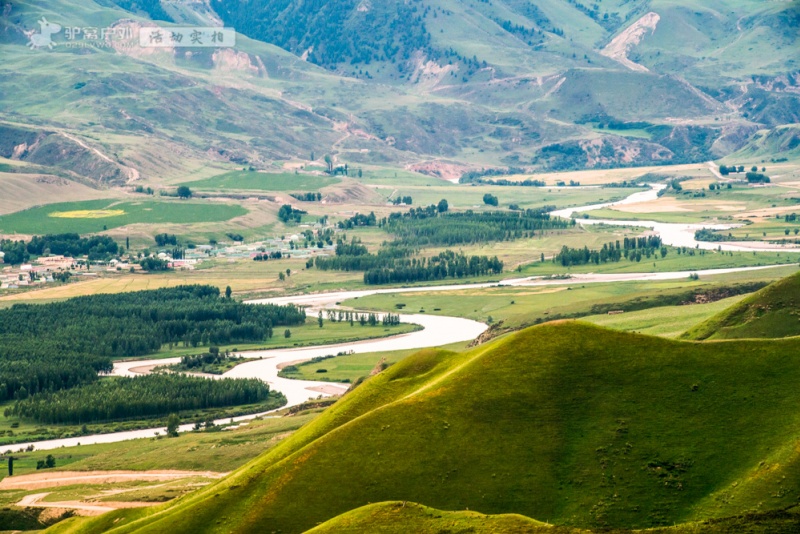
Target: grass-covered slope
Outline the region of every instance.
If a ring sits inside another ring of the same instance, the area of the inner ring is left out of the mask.
[[[575,529],[554,527],[516,514],[488,515],[468,511],[448,512],[409,502],[395,502],[378,503],[365,506],[336,517],[310,530],[308,534],[357,533],[369,532],[387,534],[391,533],[404,534],[410,532],[418,534],[440,534],[446,532],[467,532],[476,534],[508,532],[523,532],[533,534],[577,534],[582,531]]]
[[[800,121],[795,60],[797,3],[720,0],[707,7],[688,0],[605,0],[591,8],[575,0],[454,2],[450,0],[403,2],[346,0],[169,2],[121,0],[29,0],[14,3],[0,22],[0,156],[20,158],[51,172],[92,183],[121,185],[138,175],[148,186],[200,180],[235,167],[275,168],[286,160],[331,154],[340,163],[404,167],[440,158],[474,168],[532,166],[550,170],[705,161],[741,148],[757,127],[771,128]],[[66,28],[107,28],[118,24],[150,24],[148,13],[166,28],[170,17],[180,27],[220,20],[239,33],[234,49],[179,51],[122,46],[115,50],[83,37],[70,44],[65,30],[55,34],[53,50],[31,50],[28,38],[43,17]],[[636,71],[598,52],[652,10],[661,22],[624,47],[628,60],[641,64]],[[607,125],[634,122],[622,130]],[[29,147],[15,156],[16,146]]]
[[[695,340],[757,338],[778,338],[800,335],[800,272],[768,286],[686,332],[682,337]]]
[[[760,159],[770,158],[774,160],[787,158],[783,161],[795,161],[800,160],[800,124],[793,124],[757,132],[747,144],[736,152],[726,157],[724,161],[729,164],[735,161],[750,160],[756,161]]]
[[[488,514],[514,513],[565,526],[642,528],[731,515],[751,510],[775,510],[796,504],[800,464],[795,444],[800,433],[800,392],[799,339],[702,344],[676,341],[610,331],[579,323],[556,323],[531,328],[463,354],[429,350],[410,357],[361,385],[311,424],[225,480],[162,508],[115,513],[83,522],[73,521],[58,527],[58,532],[301,532],[348,511],[375,502],[396,500],[418,502],[443,510],[473,510]]]
[[[593,531],[545,524],[516,514],[488,515],[466,511],[448,512],[409,502],[384,502],[365,506],[338,516],[309,531],[309,534],[348,533],[360,533],[403,534],[410,532],[421,534],[440,534],[448,532],[467,532],[471,533],[586,534]],[[717,520],[700,522],[647,530],[647,534],[742,534],[793,534],[800,530],[800,514],[785,512],[750,514]],[[625,531],[613,530],[618,533]]]

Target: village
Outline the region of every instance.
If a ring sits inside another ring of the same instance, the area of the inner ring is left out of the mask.
[[[72,257],[59,254],[42,255],[19,265],[3,264],[0,273],[0,289],[9,290],[25,289],[55,283],[64,283],[82,278],[91,278],[121,272],[145,271],[140,263],[147,258],[159,259],[166,269],[181,270],[194,270],[199,263],[213,259],[248,260],[276,259],[290,257],[306,259],[316,256],[326,256],[334,253],[335,245],[327,241],[314,242],[313,247],[309,245],[308,234],[314,234],[308,230],[306,234],[283,236],[250,243],[235,241],[228,243],[218,243],[199,245],[189,244],[186,249],[160,247],[154,252],[147,251],[135,253],[128,252],[106,260],[91,260],[86,256]],[[6,254],[0,250],[0,263]]]

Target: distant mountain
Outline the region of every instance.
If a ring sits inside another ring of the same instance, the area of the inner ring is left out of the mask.
[[[800,122],[800,78],[797,3],[721,0],[707,6],[684,0],[607,0],[592,5],[573,0],[476,0],[472,2],[360,0],[329,1],[203,0],[176,2],[149,0],[30,0],[7,5],[0,20],[0,123],[7,125],[5,145],[20,145],[20,128],[41,135],[51,132],[67,133],[144,180],[177,179],[208,160],[260,167],[326,153],[349,163],[400,166],[440,175],[447,169],[521,168],[535,171],[692,162],[721,157],[746,147],[756,132]],[[228,25],[241,32],[235,49],[148,49],[91,45],[68,48],[64,33],[57,34],[54,50],[31,50],[27,45],[42,16],[68,27],[164,25]],[[104,171],[84,176],[91,180],[108,180]]]
[[[476,510],[486,514],[519,514],[552,524],[586,529],[655,527],[735,516],[756,510],[777,519],[797,504],[797,493],[789,490],[800,484],[800,454],[796,446],[795,407],[800,400],[799,339],[695,343],[617,332],[575,322],[561,322],[530,328],[463,353],[427,349],[403,360],[363,382],[308,425],[222,481],[158,509],[114,512],[85,522],[70,532],[303,532],[352,509],[382,501],[413,501],[442,510]]]
[[[800,7],[792,2],[771,3],[723,1],[706,6],[689,1],[615,0],[585,4],[575,0],[548,0],[535,3],[517,0],[488,0],[456,3],[445,0],[411,0],[405,3],[386,0],[311,0],[303,2],[264,0],[211,0],[210,4],[224,23],[253,38],[275,44],[323,67],[351,75],[363,75],[366,67],[375,75],[414,79],[414,70],[427,60],[454,71],[449,81],[526,74],[546,74],[589,65],[609,69],[614,63],[634,71],[681,75],[695,82],[719,77],[737,79],[754,75],[781,75],[798,68],[797,48]]]

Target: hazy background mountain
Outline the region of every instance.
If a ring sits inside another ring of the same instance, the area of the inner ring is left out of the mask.
[[[401,3],[378,0],[323,1],[209,0],[162,2],[155,0],[27,0],[7,3],[0,20],[0,44],[5,62],[0,67],[0,155],[60,168],[69,177],[120,183],[135,177],[179,179],[210,161],[258,166],[330,153],[343,162],[412,167],[437,175],[461,169],[511,166],[550,170],[696,161],[720,157],[738,150],[764,151],[763,139],[780,136],[791,151],[800,143],[800,132],[793,125],[800,121],[799,3],[722,0],[698,4],[687,1],[606,0],[584,4],[575,0],[484,0],[480,1],[416,0]],[[150,49],[95,46],[68,48],[62,31],[53,50],[30,50],[26,33],[36,30],[42,16],[65,27],[159,24],[210,24],[234,27],[240,34],[235,49]],[[55,156],[63,151],[80,164],[79,168]]]

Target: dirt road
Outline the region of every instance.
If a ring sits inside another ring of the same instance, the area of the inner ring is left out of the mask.
[[[192,477],[201,477],[218,479],[224,477],[227,473],[203,471],[155,470],[149,471],[69,471],[41,472],[4,478],[0,483],[0,490],[32,490],[80,484],[103,484],[134,481],[166,481]]]

